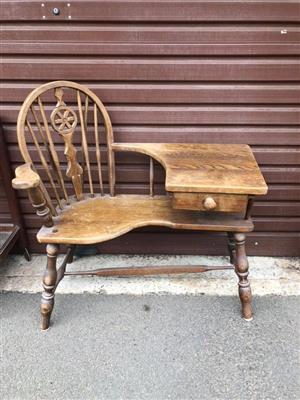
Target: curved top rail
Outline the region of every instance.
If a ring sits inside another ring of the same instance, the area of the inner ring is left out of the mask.
[[[106,130],[108,138],[112,144],[113,142],[113,134],[111,121],[106,109],[104,105],[96,95],[89,89],[85,86],[72,81],[58,80],[60,81],[55,81],[44,84],[35,89],[28,95],[24,101],[19,113],[17,123],[17,134],[20,150],[25,162],[32,162],[31,158],[27,149],[25,138],[25,126],[27,114],[33,102],[37,100],[41,95],[49,90],[57,88],[71,88],[75,90],[78,90],[82,93],[84,93],[91,98],[98,107],[103,117]]]

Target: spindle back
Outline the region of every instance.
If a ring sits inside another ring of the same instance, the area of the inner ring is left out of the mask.
[[[113,131],[109,116],[103,104],[96,95],[85,86],[69,81],[55,81],[40,86],[29,94],[23,104],[19,113],[17,127],[19,147],[25,162],[30,162],[35,170],[39,173],[43,182],[48,181],[50,194],[43,183],[42,188],[46,193],[46,198],[55,198],[55,203],[51,200],[50,207],[54,215],[56,206],[63,208],[64,204],[69,202],[69,196],[74,195],[77,200],[81,200],[85,193],[93,197],[97,193],[104,195],[103,163],[107,161],[107,178],[109,185],[109,194],[114,197],[115,187],[115,167],[114,154],[112,149],[113,139]],[[105,144],[108,153],[101,151],[101,144]],[[67,163],[62,162],[63,158],[60,154],[62,149]],[[91,167],[91,160],[97,164],[96,169]],[[86,176],[88,184],[85,189],[84,183]],[[104,125],[104,132],[100,127]]]

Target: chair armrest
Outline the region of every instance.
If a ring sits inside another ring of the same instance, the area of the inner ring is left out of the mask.
[[[42,219],[45,226],[49,227],[53,226],[53,222],[51,213],[45,196],[43,192],[43,187],[42,183],[38,174],[32,170],[30,163],[26,163],[16,168],[15,172],[16,176],[12,181],[12,185],[14,189],[24,189],[28,191],[29,198],[32,205],[36,211],[37,215]]]
[[[167,166],[163,156],[163,152],[161,151],[161,147],[162,147],[166,144],[160,143],[125,143],[113,143],[112,146],[112,150],[116,152],[135,152],[139,153],[144,154],[154,159],[160,164],[164,167],[165,171],[167,168]]]
[[[31,165],[30,163],[26,163],[16,168],[15,173],[16,177],[12,181],[12,185],[14,189],[30,189],[35,188],[39,186],[41,181],[39,175],[31,169]]]

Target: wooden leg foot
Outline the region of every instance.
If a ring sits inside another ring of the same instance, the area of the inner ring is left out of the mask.
[[[242,307],[242,315],[245,320],[251,321],[253,317],[252,310],[252,304],[251,306],[252,298],[250,284],[248,280],[248,263],[245,248],[245,234],[237,233],[234,236],[236,253],[235,262],[235,271],[239,279],[238,288],[239,286],[239,296],[241,301]]]
[[[42,298],[41,305],[40,310],[41,308],[41,330],[48,330],[48,329],[50,325],[50,319],[54,304],[54,299],[50,300],[49,299],[47,303],[46,300]]]
[[[252,302],[252,297],[250,285],[248,282],[248,286],[241,286],[241,283],[239,283],[239,295],[242,305],[242,313],[243,319],[247,321],[251,321],[253,318],[251,300]]]
[[[56,285],[57,273],[56,266],[56,262],[59,246],[52,244],[47,246],[47,265],[46,270],[44,274],[43,281],[43,286],[44,290],[42,294],[41,304],[40,308],[41,314],[41,329],[46,331],[49,327],[51,314],[54,306],[54,294]]]

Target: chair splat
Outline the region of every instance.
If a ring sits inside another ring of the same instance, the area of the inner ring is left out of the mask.
[[[67,177],[71,178],[77,200],[81,200],[83,198],[82,187],[82,175],[83,171],[82,168],[77,161],[76,153],[77,153],[76,149],[73,144],[73,136],[77,123],[77,117],[75,112],[71,108],[66,106],[62,100],[63,92],[61,88],[57,88],[55,91],[55,95],[58,100],[57,107],[53,111],[51,115],[51,121],[53,129],[63,138],[65,145],[64,153],[66,157],[68,162],[66,174]]]

